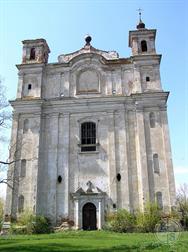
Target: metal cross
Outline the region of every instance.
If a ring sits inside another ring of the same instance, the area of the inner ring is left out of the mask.
[[[141,15],[143,10],[140,8],[136,10],[139,12],[139,18],[141,22]]]

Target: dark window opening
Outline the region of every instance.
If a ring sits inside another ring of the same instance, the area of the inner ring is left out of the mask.
[[[35,60],[35,48],[31,48],[30,55],[30,60]]]
[[[25,119],[23,125],[23,133],[24,133],[28,132],[29,128],[29,120],[27,119]]]
[[[23,159],[21,161],[21,166],[20,177],[22,177],[22,178],[26,176],[26,161],[27,160]]]
[[[91,151],[96,151],[96,124],[92,122],[86,122],[81,125],[81,150],[82,152]]]
[[[23,212],[24,208],[24,196],[22,195],[20,195],[18,199],[18,211],[19,213]]]
[[[147,43],[144,39],[142,42],[141,40],[141,51],[143,52],[147,52]]]
[[[150,81],[150,77],[147,76],[146,78],[146,82],[149,82]]]
[[[158,154],[154,154],[153,156],[153,160],[154,172],[155,173],[159,174],[160,173],[159,164]]]
[[[116,208],[116,204],[114,202],[113,204],[113,208],[115,209]]]
[[[119,172],[117,175],[117,180],[120,181],[121,180],[121,176]]]
[[[157,192],[156,194],[156,198],[157,204],[160,209],[163,209],[163,205],[162,194],[161,192]]]
[[[62,181],[62,176],[59,175],[58,178],[58,182],[61,183]]]
[[[155,115],[152,111],[149,115],[150,126],[151,128],[155,128]]]
[[[32,88],[32,84],[28,84],[28,90],[31,90]]]

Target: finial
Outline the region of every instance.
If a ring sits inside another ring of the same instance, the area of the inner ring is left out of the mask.
[[[86,45],[90,45],[90,43],[92,39],[92,38],[88,33],[85,37]]]
[[[137,11],[139,12],[139,22],[142,22],[141,18],[142,10],[140,7]]]
[[[141,17],[142,13],[143,10],[140,8],[137,10],[139,13],[139,24],[137,25],[137,29],[145,29],[145,25],[142,21]]]

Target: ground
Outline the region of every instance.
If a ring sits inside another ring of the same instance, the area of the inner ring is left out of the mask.
[[[119,251],[123,252],[128,251],[143,252],[147,251],[172,252],[188,252],[188,232],[182,232],[179,240],[173,245],[168,245],[163,243],[159,243],[155,238],[154,234],[149,233],[149,234],[140,233],[124,234],[101,231],[71,231],[73,232],[68,232],[45,235],[21,235],[2,237],[0,239],[0,252],[61,252],[70,252],[74,251],[75,252],[79,251],[84,252],[115,252]]]

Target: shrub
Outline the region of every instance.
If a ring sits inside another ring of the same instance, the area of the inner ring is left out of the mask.
[[[48,233],[52,232],[52,230],[51,225],[49,220],[43,216],[36,216],[34,222],[32,223],[33,227],[33,233],[37,234]]]
[[[10,229],[10,233],[19,234],[35,234],[50,233],[52,230],[49,220],[43,216],[35,215],[33,215],[31,211],[24,211],[19,217],[17,223],[12,224]]]
[[[116,213],[112,214],[111,214],[107,217],[107,221],[109,223],[104,227],[107,229],[108,229],[112,231],[119,232],[132,232],[134,229],[135,222],[135,218],[133,214],[129,213],[127,210],[123,209],[119,209]]]
[[[188,184],[185,184],[181,185],[178,191],[177,198],[177,209],[180,214],[180,222],[182,226],[185,229],[183,230],[188,230]]]
[[[159,223],[161,219],[161,211],[158,207],[156,203],[152,203],[148,202],[146,204],[144,212],[138,210],[135,215],[136,219],[136,223],[135,227],[136,231],[143,232],[153,232],[157,223]]]
[[[26,226],[20,226],[14,223],[12,223],[10,227],[9,232],[11,234],[28,234],[28,232]]]

